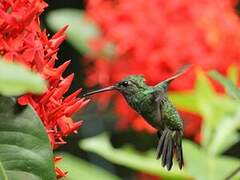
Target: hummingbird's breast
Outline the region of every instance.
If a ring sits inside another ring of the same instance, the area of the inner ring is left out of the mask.
[[[146,93],[136,93],[136,94],[129,97],[125,97],[129,105],[140,115],[153,127],[157,129],[161,129],[164,128],[163,125],[163,123],[159,121],[158,117],[158,113],[157,108],[159,108],[152,94]]]

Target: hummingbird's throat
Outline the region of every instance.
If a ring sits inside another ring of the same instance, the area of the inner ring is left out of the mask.
[[[85,97],[95,94],[104,92],[109,91],[116,90],[116,87],[114,86],[111,86],[97,90],[93,91],[83,94],[83,97]]]

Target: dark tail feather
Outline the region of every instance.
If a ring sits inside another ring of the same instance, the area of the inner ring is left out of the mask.
[[[167,133],[167,131],[162,131],[164,132],[160,134],[160,133],[157,134],[161,137],[159,137],[159,141],[157,149],[157,157],[155,158],[159,159],[161,156],[163,150],[164,140],[165,142],[165,137]]]
[[[178,131],[176,131],[174,145],[176,148],[176,158],[180,169],[182,169],[182,168],[184,164],[183,156],[182,145],[182,132]]]
[[[176,158],[180,169],[182,169],[183,163],[182,143],[182,135],[181,131],[174,131],[167,129],[166,129],[161,133],[161,137],[160,137],[157,149],[157,159],[160,159],[162,155],[162,166],[164,167],[166,166],[169,171],[172,167],[173,163],[172,162],[174,153],[176,156]]]

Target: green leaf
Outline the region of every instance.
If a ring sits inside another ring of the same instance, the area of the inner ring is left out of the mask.
[[[240,90],[235,86],[233,82],[226,78],[216,71],[211,71],[209,74],[212,78],[216,80],[221,84],[223,85],[229,95],[230,96],[236,99],[240,100]]]
[[[196,145],[189,141],[184,141],[183,145],[184,149],[185,161],[186,167],[190,174],[194,176],[197,180],[215,180],[215,179],[219,180],[223,180],[230,174],[239,166],[240,162],[238,159],[231,158],[223,156],[213,156],[205,151],[201,147]]]
[[[47,22],[50,27],[51,28],[55,31],[57,31],[61,28],[66,25],[70,25],[67,31],[67,39],[79,52],[91,57],[105,56],[110,57],[114,56],[115,52],[114,54],[115,49],[114,45],[110,43],[107,43],[103,48],[98,51],[94,51],[90,48],[90,44],[91,40],[94,40],[98,38],[101,34],[100,30],[96,24],[92,21],[90,19],[86,18],[84,11],[79,10],[75,9],[59,9],[61,10],[56,10],[49,13],[47,17]]]
[[[202,145],[207,149],[211,143],[212,139],[214,135],[214,132],[219,123],[220,120],[224,117],[226,113],[233,113],[236,107],[236,102],[234,102],[230,99],[227,97],[221,96],[216,93],[213,88],[210,82],[210,81],[204,73],[203,71],[197,71],[197,80],[195,90],[195,95],[197,104],[197,108],[204,119],[202,127],[202,134],[203,136]]]
[[[195,113],[199,113],[199,110],[197,104],[197,99],[193,91],[189,92],[169,92],[169,96],[171,100],[174,104],[178,108],[182,110],[191,112]]]
[[[233,85],[237,85],[237,84],[239,77],[238,79],[239,70],[238,72],[238,67],[234,65],[233,65],[229,67],[228,70],[227,74],[227,78],[235,84]]]
[[[44,80],[38,75],[29,70],[21,65],[20,65],[16,63],[7,62],[7,61],[0,58],[0,94],[8,96],[13,96],[20,95],[24,93],[29,92],[35,93],[37,94],[43,92],[46,88],[46,84]]]
[[[84,180],[92,180],[96,179],[101,180],[119,180],[119,178],[113,174],[110,173],[99,167],[89,163],[79,158],[69,154],[65,153],[61,153],[57,155],[59,155],[63,157],[63,160],[58,163],[58,167],[59,167],[64,170],[68,171],[67,177],[62,179],[65,180],[79,180],[79,177]]]
[[[16,103],[15,100],[9,97],[0,97],[0,164],[3,167],[0,167],[0,176],[6,176],[10,180],[21,180],[19,179],[28,180],[52,180],[56,179],[55,170],[54,170],[52,149],[51,148],[46,131],[40,120],[34,111],[30,106],[19,107]]]
[[[88,151],[93,152],[116,164],[131,168],[140,171],[159,176],[165,179],[171,180],[172,179],[174,180],[187,179],[191,178],[188,173],[184,170],[179,170],[175,163],[173,164],[175,164],[173,168],[170,172],[165,169],[161,167],[161,163],[157,160],[156,161],[155,156],[153,152],[143,153],[141,153],[129,147],[130,148],[124,148],[116,149],[112,147],[109,141],[109,138],[104,134],[98,136],[90,138],[80,141],[80,147],[85,150]]]
[[[199,113],[203,118],[203,124],[202,133],[203,137],[202,144],[204,148],[209,150],[213,154],[217,154],[221,153],[235,143],[238,139],[236,132],[238,120],[235,116],[227,118],[227,121],[225,116],[234,115],[239,111],[239,102],[235,101],[227,96],[221,95],[215,92],[209,80],[203,71],[197,70],[197,79],[194,91],[184,92],[175,92],[177,93],[170,92],[170,98],[178,108],[192,112]],[[234,117],[234,120],[230,119]],[[227,137],[229,137],[227,141],[226,140]],[[223,121],[221,120],[226,119]]]
[[[239,170],[240,167],[239,167],[233,172],[234,174],[231,178],[231,180],[239,180],[240,178],[240,168]],[[236,173],[235,174],[235,172],[236,172]],[[232,175],[232,174],[231,173],[231,175]]]
[[[240,129],[240,109],[238,109],[234,115],[235,116],[230,116],[226,117],[221,121],[216,129],[212,142],[209,148],[209,152],[214,155],[222,153],[232,146],[234,144],[238,142],[239,140],[239,136],[237,132],[238,129]]]
[[[7,176],[1,163],[0,161],[0,179],[3,180],[8,180]]]

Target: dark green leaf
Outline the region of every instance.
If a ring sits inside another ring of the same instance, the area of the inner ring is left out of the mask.
[[[38,75],[29,70],[21,65],[15,63],[11,63],[6,61],[1,58],[0,59],[0,94],[6,95],[9,96],[14,96],[22,94],[28,92],[37,93],[41,93],[46,88],[46,84],[44,80]]]
[[[50,146],[47,134],[40,120],[34,111],[30,106],[20,107],[16,104],[14,99],[7,97],[0,97],[0,164],[0,177],[5,175],[9,180],[54,180],[56,176],[53,163],[53,157],[52,150]]]

